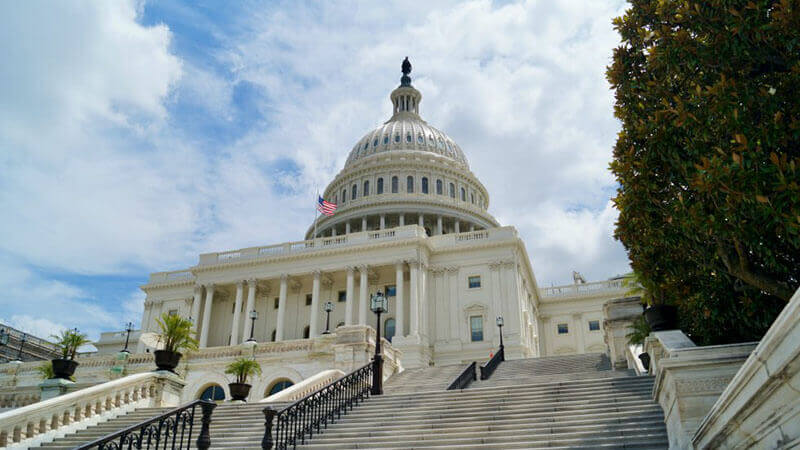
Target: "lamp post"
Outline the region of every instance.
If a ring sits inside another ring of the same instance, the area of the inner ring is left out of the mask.
[[[373,382],[371,392],[372,395],[382,395],[382,375],[383,361],[381,351],[381,314],[388,311],[388,298],[384,296],[382,292],[379,291],[371,297],[371,309],[377,316],[376,338],[375,349],[375,354],[373,360]]]
[[[321,334],[330,334],[329,328],[330,324],[330,314],[333,310],[334,309],[334,305],[331,301],[327,301],[324,305],[324,310],[326,313],[326,327],[325,331]]]
[[[24,345],[27,339],[25,332],[21,333],[20,344],[16,361],[22,361],[22,354]]]
[[[124,349],[120,352],[127,353],[131,353],[128,349],[129,341],[130,334],[133,329],[133,324],[132,322],[128,322],[125,329],[126,333],[126,339]]]
[[[497,316],[496,321],[496,323],[499,329],[500,343],[500,352],[502,353],[501,358],[504,362],[504,348],[503,339],[502,328],[504,324],[504,320],[502,316]]]
[[[251,311],[250,310],[249,316],[251,320],[251,331],[249,339],[246,341],[251,342],[255,342],[254,335],[254,330],[255,322],[258,318],[258,314],[256,310],[255,309]]]

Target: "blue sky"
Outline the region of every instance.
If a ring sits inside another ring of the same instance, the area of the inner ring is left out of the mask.
[[[612,115],[613,96],[603,75],[618,40],[610,21],[626,7],[623,2],[404,1],[390,2],[198,2],[121,0],[114,2],[58,3],[35,1],[0,3],[0,166],[0,206],[7,215],[0,228],[0,320],[43,336],[74,325],[96,337],[100,331],[119,329],[129,320],[138,321],[144,296],[139,288],[150,272],[179,269],[196,264],[198,253],[302,239],[297,225],[311,222],[314,189],[326,185],[340,169],[355,141],[390,116],[389,92],[398,84],[400,61],[408,55],[414,66],[414,84],[422,93],[421,116],[456,139],[491,195],[490,211],[504,224],[517,226],[523,236],[541,286],[570,282],[572,269],[601,280],[628,270],[624,250],[612,237],[616,214],[609,201],[616,187],[607,167],[619,125]]]

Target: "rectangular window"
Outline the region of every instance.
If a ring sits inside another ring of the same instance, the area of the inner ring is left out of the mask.
[[[558,334],[568,334],[568,324],[564,323],[565,324],[558,324],[557,327]]]
[[[600,329],[600,325],[598,320],[593,320],[589,321],[589,330],[592,331],[599,331]]]
[[[306,294],[306,305],[309,306],[312,304],[312,294]]]
[[[470,319],[471,341],[474,342],[483,341],[483,316],[471,316]]]
[[[178,310],[176,309],[172,309],[168,311],[168,315],[171,316],[176,316],[178,314]]]
[[[475,288],[480,288],[481,286],[481,277],[479,276],[469,276],[468,279],[468,288],[472,289]]]
[[[396,296],[396,286],[394,285],[390,285],[385,287],[385,294],[387,297],[391,297]]]
[[[346,300],[346,291],[338,291],[338,302],[345,302]]]
[[[274,309],[278,309],[279,307],[279,298],[277,297],[275,298],[274,299]]]

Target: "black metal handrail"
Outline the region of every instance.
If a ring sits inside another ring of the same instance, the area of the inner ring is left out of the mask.
[[[78,447],[74,450],[79,450],[168,449],[176,450],[185,449],[190,449],[195,418],[195,409],[200,406],[202,414],[202,421],[201,430],[196,441],[196,448],[200,450],[207,450],[210,446],[209,427],[213,410],[217,404],[204,400],[195,400],[189,403],[152,418],[136,424],[114,433]]]
[[[480,365],[480,379],[485,380],[489,378],[502,361],[504,361],[504,347],[501,346],[497,353],[484,365]]]
[[[310,439],[314,433],[320,433],[322,428],[335,421],[369,396],[372,385],[372,376],[374,364],[371,362],[336,381],[323,387],[279,411],[269,407],[263,410],[265,417],[265,432],[262,442],[262,449],[286,449],[290,447],[295,448],[299,444],[305,444],[306,436]]]
[[[456,379],[451,383],[447,389],[448,390],[464,389],[473,381],[477,380],[476,371],[476,367],[477,363],[473,361],[472,363],[468,365]]]

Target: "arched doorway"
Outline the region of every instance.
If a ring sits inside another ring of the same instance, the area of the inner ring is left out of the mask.
[[[268,389],[265,396],[266,397],[273,395],[295,384],[291,380],[285,379],[279,379],[272,384]]]
[[[221,401],[225,400],[225,393],[224,389],[220,386],[216,384],[212,384],[204,389],[200,395],[198,399],[215,401]]]
[[[385,320],[384,327],[385,333],[384,331],[385,336],[384,337],[391,343],[392,339],[395,334],[395,320],[394,318],[390,318]]]

